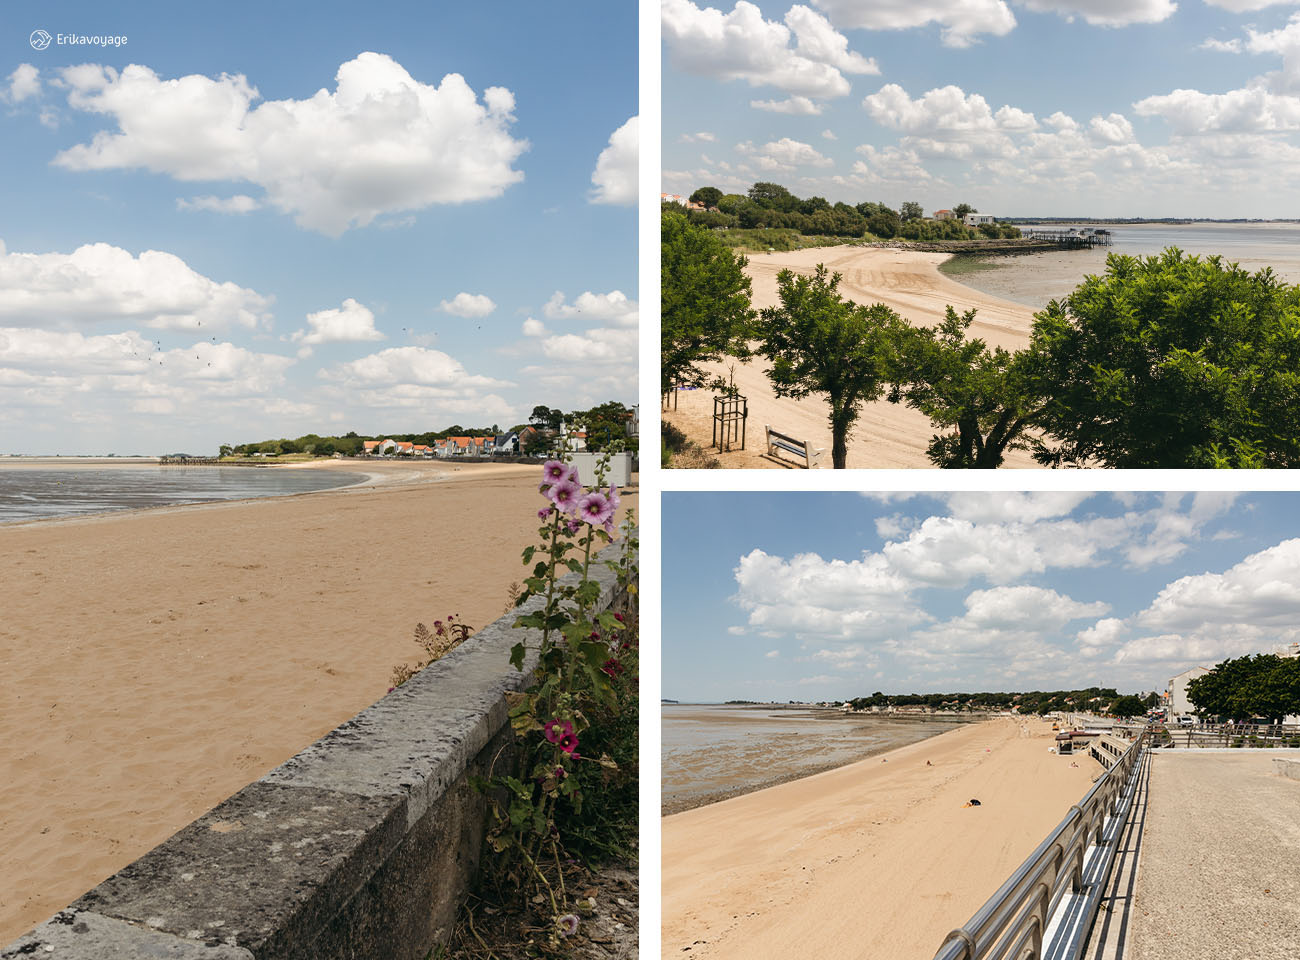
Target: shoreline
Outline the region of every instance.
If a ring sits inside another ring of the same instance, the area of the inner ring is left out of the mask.
[[[385,695],[393,667],[420,655],[411,629],[451,614],[477,628],[502,615],[510,583],[522,581],[521,549],[536,541],[537,468],[505,464],[490,470],[459,470],[429,481],[356,485],[300,495],[112,512],[88,518],[0,526],[0,549],[11,562],[0,586],[0,661],[6,665],[8,697],[0,722],[0,942],[8,943],[229,796]]]
[[[991,717],[982,717],[975,720],[917,720],[894,718],[875,718],[894,721],[900,725],[919,722],[942,723],[953,729],[934,730],[915,740],[870,744],[840,759],[803,767],[748,783],[714,790],[690,796],[668,797],[666,791],[661,798],[661,818],[708,806],[731,799],[756,793],[769,788],[801,780],[858,763],[866,759],[888,754],[908,746],[943,736],[963,726],[988,721]],[[832,717],[811,717],[812,721],[839,719],[854,719],[853,715],[846,716],[836,711],[825,711],[836,715]],[[862,715],[863,720],[871,715]]]
[[[752,255],[744,272],[751,278],[754,309],[778,305],[776,275],[783,268],[810,275],[819,262],[843,276],[840,291],[845,298],[863,304],[885,303],[913,325],[934,326],[942,321],[948,304],[960,312],[973,308],[978,311],[967,336],[981,338],[990,346],[1014,350],[1027,345],[1035,309],[971,288],[941,273],[937,267],[955,255],[894,249],[839,246]],[[712,435],[712,393],[704,389],[677,393],[677,408],[663,411],[664,422],[673,425],[727,468],[784,468],[763,455],[764,424],[826,451],[823,465],[829,470],[831,442],[828,405],[817,395],[798,400],[777,398],[765,372],[770,365],[759,357],[747,362],[727,360],[703,366],[707,371],[731,382],[748,401],[749,413],[745,449],[722,453],[709,449]],[[925,452],[936,431],[928,418],[916,410],[882,400],[862,404],[861,415],[848,441],[848,468],[934,468]],[[1011,451],[1002,467],[1043,469],[1027,451]]]
[[[267,501],[294,500],[316,496],[415,484],[443,483],[467,465],[426,461],[408,463],[379,461],[365,465],[365,470],[355,469],[364,462],[348,460],[319,460],[273,465],[267,465],[267,469],[288,470],[310,469],[335,471],[355,474],[360,479],[321,489],[278,494],[264,494],[245,497],[214,499],[139,507],[121,507],[71,515],[42,517],[19,520],[0,520],[0,530],[37,524],[44,525],[97,522],[104,519],[139,514],[180,512]],[[64,463],[15,465],[17,469],[43,469],[47,466],[94,469],[114,463],[125,468],[156,467],[157,463],[122,463],[121,458],[113,458],[102,463],[95,462],[67,463],[72,458],[61,458]],[[495,476],[499,473],[488,468],[530,469],[529,465],[506,463],[472,464],[473,469],[484,469],[484,476]],[[204,465],[196,469],[221,469],[239,466],[231,465]],[[0,459],[0,473],[12,465]]]
[[[822,773],[662,818],[663,958],[689,954],[714,960],[783,956],[842,956],[844,943],[856,944],[852,956],[868,960],[931,956],[949,931],[972,915],[1086,792],[1101,766],[1085,756],[1059,757],[1047,752],[1054,738],[1049,723],[1035,718],[994,717]],[[979,807],[965,806],[970,797],[982,800]]]

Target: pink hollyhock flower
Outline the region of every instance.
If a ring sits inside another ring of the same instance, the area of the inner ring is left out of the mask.
[[[611,482],[606,493],[607,498],[610,502],[612,509],[616,511],[620,504],[617,487]]]
[[[537,513],[539,520],[545,521],[550,515],[552,508],[547,507],[549,508],[538,510]]]
[[[568,722],[562,721],[557,718],[549,721],[544,725],[544,733],[548,741],[552,743],[559,743],[564,737],[573,737],[573,731],[572,724]]]
[[[558,917],[556,921],[560,934],[566,938],[576,933],[579,927],[579,920],[577,916],[570,913]]]
[[[577,737],[572,733],[571,726],[556,742],[559,747],[564,751],[571,754],[576,755],[575,751],[579,742]]]
[[[569,519],[566,524],[568,533],[572,535],[577,533],[581,527],[579,520]]]
[[[555,483],[546,491],[546,495],[561,512],[571,513],[582,493],[582,487],[566,479]]]
[[[568,479],[577,484],[581,485],[580,473],[576,466],[568,465]]]
[[[613,518],[611,517],[604,522],[603,527],[604,531],[613,538],[615,531],[615,524]]]
[[[569,472],[569,466],[558,460],[551,460],[544,463],[543,467],[544,483],[555,483],[566,478]]]
[[[583,520],[593,525],[600,525],[610,521],[613,515],[613,507],[605,495],[595,490],[584,495],[578,500],[576,508],[576,515]]]

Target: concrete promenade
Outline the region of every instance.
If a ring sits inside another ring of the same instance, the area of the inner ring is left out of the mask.
[[[1300,955],[1300,782],[1275,774],[1274,758],[1300,756],[1293,750],[1200,750],[1192,751],[1156,751],[1152,759],[1150,795],[1132,911],[1132,924],[1126,960],[1293,960]]]

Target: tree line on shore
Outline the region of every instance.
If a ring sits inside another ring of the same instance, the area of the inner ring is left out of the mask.
[[[1011,450],[1028,451],[1042,465],[1060,467],[1165,468],[1300,466],[1300,287],[1282,282],[1268,268],[1253,274],[1219,258],[1190,256],[1173,247],[1153,257],[1108,256],[1104,275],[1087,277],[1071,294],[1035,314],[1028,346],[1012,352],[967,335],[977,311],[959,314],[950,306],[938,327],[916,327],[884,304],[860,305],[839,293],[840,276],[819,265],[811,276],[783,269],[778,275],[779,306],[753,310],[746,258],[731,251],[714,233],[677,212],[664,211],[661,232],[661,387],[728,387],[706,364],[758,356],[769,362],[768,377],[778,397],[822,396],[828,404],[834,468],[846,467],[848,439],[865,403],[883,398],[926,414],[936,431],[926,451],[932,463],[944,468],[996,468]]]
[[[1119,694],[1115,688],[1090,687],[1085,689],[1048,691],[910,694],[885,694],[878,691],[867,697],[855,698],[847,702],[854,710],[887,709],[902,707],[924,707],[932,711],[1002,711],[1015,710],[1023,714],[1043,715],[1053,712],[1077,711],[1113,714],[1117,716],[1140,716],[1159,703],[1159,695],[1153,692],[1143,696]]]
[[[725,194],[717,187],[707,186],[695,190],[688,199],[704,209],[686,209],[685,214],[691,223],[705,228],[792,229],[804,234],[862,239],[902,239],[922,241],[1019,238],[1021,233],[1014,225],[993,223],[971,228],[962,222],[964,215],[979,212],[964,202],[953,207],[953,219],[926,219],[921,203],[906,201],[896,210],[881,202],[864,201],[853,205],[842,202],[832,204],[823,197],[800,198],[780,184],[758,181],[744,194]],[[668,204],[669,209],[682,210],[678,204]]]
[[[361,455],[364,441],[386,439],[428,446],[451,437],[491,437],[506,433],[522,433],[530,426],[536,431],[522,442],[520,452],[526,455],[542,455],[554,448],[561,424],[584,431],[586,450],[599,453],[615,440],[623,440],[623,449],[636,449],[636,438],[626,436],[626,425],[631,412],[622,402],[609,401],[588,409],[568,412],[542,405],[535,406],[527,422],[514,425],[504,430],[497,423],[487,427],[468,427],[457,424],[435,431],[364,435],[351,431],[345,434],[324,436],[310,433],[294,438],[280,438],[220,447],[220,456],[284,455],[301,453],[320,457]]]

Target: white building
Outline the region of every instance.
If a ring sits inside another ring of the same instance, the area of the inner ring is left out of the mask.
[[[1204,666],[1196,666],[1170,679],[1167,692],[1168,709],[1167,720],[1172,721],[1181,716],[1193,715],[1196,707],[1187,699],[1187,685],[1191,680],[1209,673],[1212,668]]]
[[[964,218],[965,225],[972,227],[977,227],[983,224],[992,224],[996,222],[995,217],[990,215],[975,213],[967,213]]]

